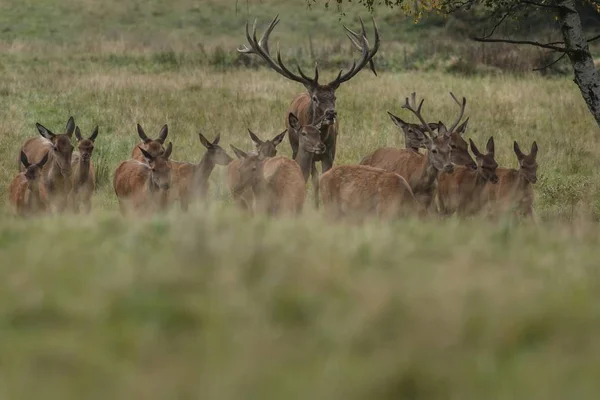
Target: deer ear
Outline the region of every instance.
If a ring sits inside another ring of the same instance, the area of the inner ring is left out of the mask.
[[[76,125],[75,132],[75,136],[77,140],[78,141],[84,140],[83,139],[83,137],[81,135],[80,128],[77,126]]]
[[[163,158],[168,160],[172,152],[172,142],[169,142],[169,143],[166,148],[164,153],[163,154]]]
[[[55,134],[50,131],[42,125],[36,122],[36,127],[41,136],[47,139],[52,141],[55,136]]]
[[[478,149],[474,142],[469,137],[469,141],[471,150],[476,157],[479,158],[483,157],[483,156]]]
[[[99,132],[99,128],[100,127],[96,126],[93,131],[90,137],[89,138],[90,141],[95,142],[95,138],[96,139]]]
[[[158,141],[163,145],[168,135],[168,126],[166,123],[161,129],[159,136],[157,140]]]
[[[287,129],[281,133],[275,136],[272,140],[272,144],[275,146],[279,145],[282,141],[284,139],[286,132],[287,134]]]
[[[46,153],[42,159],[37,163],[37,165],[40,169],[44,167],[44,166],[48,160],[49,156],[49,152],[46,152]]]
[[[215,138],[212,143],[214,145],[218,145],[220,141],[221,135],[220,137],[220,132]]]
[[[493,136],[491,136],[488,140],[486,144],[486,147],[487,151],[493,155],[495,151],[495,148]]]
[[[152,142],[151,141],[151,140],[145,133],[143,129],[140,124],[137,124],[137,129],[138,135],[143,142],[146,143]]]
[[[30,165],[30,164],[27,157],[25,153],[21,150],[20,157],[21,162],[27,169]],[[48,154],[47,152],[46,155]]]
[[[206,139],[207,138],[203,136],[201,132],[198,133],[200,141],[204,147],[208,148],[206,149],[211,149],[213,146],[213,144]]]
[[[259,137],[248,128],[248,132],[251,139],[257,146],[262,144],[263,142]]]
[[[138,148],[142,153],[144,157],[145,157],[148,162],[149,160],[149,162],[153,160],[153,157],[146,151],[142,148],[138,146]]]
[[[66,135],[70,137],[68,138],[71,138],[75,129],[75,125],[73,117],[71,116],[68,120],[67,124],[66,125]]]
[[[238,159],[242,160],[246,158],[248,154],[243,151],[230,144],[230,146],[234,152],[234,153]]]
[[[464,122],[455,129],[455,132],[461,135],[465,133],[467,129],[470,116]]]
[[[532,145],[530,155],[535,158],[537,157],[538,147],[538,146],[535,140]]]
[[[294,113],[290,112],[288,115],[288,122],[291,128],[296,131],[300,129],[301,128],[299,119],[297,117]]]
[[[388,111],[387,112],[394,124],[403,130],[406,130],[409,126],[408,124],[399,117],[395,115]]]
[[[517,142],[518,141],[514,141],[513,146],[514,151],[519,161],[521,161],[525,156],[521,150]]]
[[[446,137],[450,137],[451,133],[441,121],[440,121],[437,123],[438,127],[438,135],[442,135]]]

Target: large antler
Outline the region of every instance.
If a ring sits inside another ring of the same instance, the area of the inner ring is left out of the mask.
[[[415,110],[416,102],[416,94],[414,91],[411,95],[412,105],[409,101],[408,97],[405,98],[405,104],[401,107],[410,111],[415,114],[422,124],[423,128],[424,128],[430,133],[432,138],[436,136],[436,135],[432,129],[422,116],[421,113],[421,109],[424,102],[424,98],[420,101],[418,106]]]
[[[460,109],[459,117],[458,118],[454,124],[449,128],[448,132],[453,132],[460,122],[464,114],[466,103],[466,99],[464,96],[462,100],[462,105],[451,91],[450,94],[455,102],[459,105]]]
[[[293,73],[284,65],[281,59],[281,55],[279,49],[277,49],[277,61],[274,60],[270,54],[268,44],[269,37],[276,25],[280,22],[278,18],[280,14],[277,14],[265,31],[259,41],[257,40],[256,31],[256,19],[253,25],[253,32],[251,37],[249,30],[248,23],[246,21],[246,37],[250,46],[251,47],[244,45],[237,49],[238,52],[248,54],[257,54],[275,71],[288,79],[304,84],[306,86],[314,86],[318,85],[318,81],[319,75],[317,66],[315,66],[315,75],[313,79],[304,74],[300,67],[298,65],[297,68],[300,76]]]
[[[343,70],[341,70],[335,80],[328,84],[330,86],[337,87],[342,83],[348,81],[364,68],[368,64],[375,75],[377,75],[375,69],[374,64],[372,60],[379,48],[380,44],[380,39],[379,32],[374,19],[372,17],[375,39],[375,43],[373,48],[369,48],[369,43],[366,36],[366,30],[362,18],[360,18],[361,28],[361,33],[359,34],[351,30],[344,25],[345,30],[348,32],[347,35],[351,41],[362,53],[359,62],[354,61],[352,66],[347,73],[343,74]]]

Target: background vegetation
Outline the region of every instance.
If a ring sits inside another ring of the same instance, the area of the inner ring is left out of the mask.
[[[356,29],[358,9],[348,9],[340,22],[338,12],[306,11],[304,2],[265,0],[260,2],[210,1],[10,1],[0,4],[0,194],[3,216],[0,229],[0,394],[8,398],[253,398],[525,398],[539,399],[596,398],[598,393],[600,315],[598,266],[600,237],[597,221],[600,214],[598,131],[574,84],[563,76],[541,76],[514,66],[509,73],[479,65],[475,75],[448,73],[459,48],[496,54],[492,47],[478,48],[454,37],[446,21],[415,25],[392,10],[377,14],[384,42],[378,59],[379,78],[365,71],[339,89],[337,107],[342,121],[337,164],[355,163],[379,146],[403,146],[402,138],[385,113],[389,110],[411,119],[400,107],[404,97],[413,91],[426,98],[425,115],[432,120],[452,121],[457,111],[448,91],[468,97],[469,136],[480,146],[493,134],[500,166],[516,167],[512,140],[528,149],[534,139],[539,143],[539,180],[534,189],[539,225],[477,219],[369,222],[364,225],[328,224],[308,202],[305,215],[296,221],[246,217],[230,205],[222,167],[213,171],[209,204],[197,205],[188,216],[175,211],[144,221],[125,221],[118,213],[111,182],[114,169],[137,142],[134,123],[139,122],[152,137],[168,122],[176,160],[198,161],[204,151],[196,136],[200,130],[210,139],[220,132],[223,144],[250,149],[247,126],[266,138],[281,132],[288,104],[301,87],[237,55],[234,48],[243,43],[246,16],[258,17],[261,30],[276,12],[282,20],[272,38],[279,40],[286,59],[303,59],[303,66],[312,64],[310,49],[326,68],[324,75],[330,78],[356,54],[344,39],[341,21]],[[97,123],[101,127],[94,156],[99,186],[92,216],[52,216],[25,221],[11,217],[5,189],[16,172],[17,152],[24,139],[36,136],[35,121],[61,132],[70,114],[87,135]],[[287,139],[280,146],[280,154],[292,154]]]

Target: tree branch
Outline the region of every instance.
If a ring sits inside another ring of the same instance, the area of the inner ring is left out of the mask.
[[[530,45],[555,51],[560,52],[569,52],[569,50],[563,47],[560,47],[555,45],[542,43],[534,41],[518,40],[502,39],[493,39],[482,37],[472,37],[471,39],[478,42],[501,43],[515,44],[524,45]]]
[[[562,55],[552,62],[544,66],[533,69],[532,71],[539,71],[548,68],[553,65],[557,63],[565,57],[567,53],[566,52],[562,54]]]
[[[548,4],[544,4],[533,1],[527,0],[522,0],[519,2],[526,4],[532,5],[538,7],[547,8],[556,9],[560,8],[560,6]]]

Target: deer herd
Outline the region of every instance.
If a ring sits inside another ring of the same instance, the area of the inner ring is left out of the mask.
[[[169,126],[164,125],[155,139],[149,138],[142,127],[137,124],[137,133],[141,141],[133,147],[130,158],[120,163],[114,172],[113,185],[122,214],[151,214],[162,211],[177,203],[184,212],[195,199],[206,199],[209,178],[216,165],[227,167],[227,184],[234,203],[248,212],[272,215],[299,215],[304,208],[307,182],[311,180],[316,208],[322,203],[326,216],[334,218],[375,216],[388,219],[403,216],[496,214],[508,211],[531,217],[533,197],[532,185],[537,181],[537,142],[533,142],[529,154],[525,154],[515,140],[514,150],[519,167],[515,169],[498,167],[493,136],[489,138],[483,153],[471,139],[467,142],[464,137],[469,119],[462,121],[467,100],[449,93],[459,108],[457,120],[447,127],[443,122],[428,122],[422,114],[424,99],[419,101],[413,92],[402,107],[414,115],[419,122],[410,124],[388,111],[391,120],[404,134],[405,148],[380,148],[365,156],[358,164],[334,165],[338,135],[338,116],[336,108],[336,90],[367,66],[377,75],[373,60],[380,46],[380,35],[373,19],[374,45],[370,46],[362,19],[360,34],[344,26],[350,41],[362,55],[347,72],[341,71],[334,80],[325,84],[319,84],[319,69],[315,66],[314,77],[307,76],[299,66],[294,74],[283,62],[279,51],[274,59],[269,50],[269,36],[280,21],[276,15],[259,40],[256,34],[256,23],[251,34],[246,23],[247,44],[237,50],[241,53],[257,55],[273,70],[288,79],[302,84],[307,89],[293,99],[285,115],[285,130],[268,141],[247,130],[255,148],[248,152],[230,145],[237,159],[233,159],[220,144],[220,134],[211,141],[199,133],[199,139],[206,151],[198,164],[171,160],[173,143],[165,144]],[[85,139],[71,116],[63,133],[56,134],[37,122],[39,136],[28,140],[21,146],[18,156],[18,172],[9,187],[9,200],[16,214],[26,216],[44,213],[89,212],[96,184],[92,155],[98,132],[98,127]],[[277,148],[287,134],[293,157],[277,156]],[[321,163],[322,175],[317,172],[317,162]],[[77,150],[72,143],[73,133],[77,142]]]

